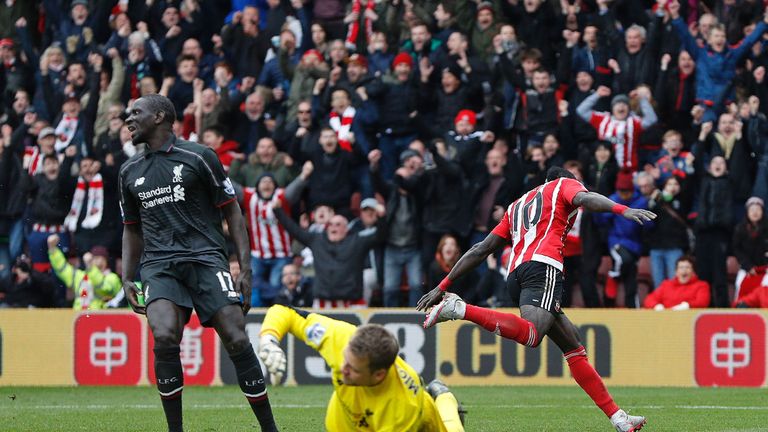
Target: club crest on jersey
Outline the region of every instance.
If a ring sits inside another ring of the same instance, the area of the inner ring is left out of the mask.
[[[141,178],[137,178],[134,183],[134,187],[137,187],[143,185],[145,181],[145,177],[139,177]]]
[[[172,182],[174,183],[178,183],[182,182],[182,171],[184,166],[183,164],[179,164],[173,168],[173,172],[174,176],[173,175]]]

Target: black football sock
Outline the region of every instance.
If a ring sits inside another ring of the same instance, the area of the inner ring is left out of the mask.
[[[248,344],[242,351],[229,355],[234,365],[240,387],[249,403],[261,427],[261,430],[270,432],[278,430],[275,423],[268,398],[265,381],[259,362],[254,352],[252,345]]]
[[[183,371],[180,359],[180,348],[177,346],[173,347],[154,347],[155,359],[154,365],[158,391],[159,391],[164,412],[167,420],[169,432],[183,432],[182,410]]]

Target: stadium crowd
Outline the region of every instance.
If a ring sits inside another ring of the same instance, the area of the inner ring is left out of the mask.
[[[584,305],[685,309],[689,307],[768,306],[768,233],[763,212],[768,193],[768,15],[763,1],[495,0],[182,0],[5,0],[0,6],[0,302],[8,307],[70,307],[92,309],[124,306],[119,280],[122,226],[118,200],[120,164],[145,149],[132,143],[124,122],[135,99],[155,92],[169,97],[177,110],[176,135],[212,148],[235,185],[251,238],[254,306],[281,304],[319,307],[414,306],[426,287],[432,289],[450,270],[464,250],[490,233],[513,200],[544,181],[547,168],[561,165],[575,174],[589,188],[625,205],[653,210],[659,218],[642,227],[610,214],[578,213],[566,244],[564,306],[570,306],[577,286]],[[469,302],[493,307],[516,305],[504,282],[508,250],[453,286]],[[648,255],[652,295],[638,299],[638,265]],[[729,291],[728,256],[738,260],[734,292]],[[611,257],[608,273],[599,272],[604,256]]]

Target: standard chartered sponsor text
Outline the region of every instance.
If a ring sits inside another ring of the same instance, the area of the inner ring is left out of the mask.
[[[158,187],[152,190],[138,193],[139,198],[142,200],[142,206],[145,208],[151,208],[160,205],[177,201],[184,201],[185,199],[184,188],[178,185],[173,190],[170,185],[162,187]]]
[[[166,185],[168,186],[154,188],[155,189],[144,192],[139,192],[138,195],[141,200],[145,200],[150,198],[167,194],[171,194],[171,185]]]

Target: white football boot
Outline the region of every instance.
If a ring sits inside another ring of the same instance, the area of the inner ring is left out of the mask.
[[[466,308],[466,302],[454,293],[446,293],[444,296],[442,301],[431,309],[427,315],[423,324],[424,329],[429,328],[438,323],[450,320],[463,319]]]
[[[646,423],[645,417],[628,415],[624,410],[621,409],[611,416],[611,421],[615,427],[616,431],[621,432],[630,432],[639,431]]]

